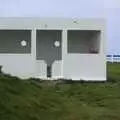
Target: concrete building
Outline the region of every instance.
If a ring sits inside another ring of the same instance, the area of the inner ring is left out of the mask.
[[[55,78],[62,78],[76,80],[91,80],[102,81],[106,80],[106,65],[105,44],[106,40],[105,27],[105,19],[78,19],[56,18],[0,18],[0,63],[3,67],[3,72],[11,74],[23,78],[33,77],[57,79]]]

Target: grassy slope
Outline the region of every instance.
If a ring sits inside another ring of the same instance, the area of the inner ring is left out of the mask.
[[[120,64],[109,64],[108,67],[108,77],[110,81],[109,82],[101,83],[82,83],[64,84],[60,84],[54,85],[49,82],[40,83],[38,86],[36,83],[31,80],[22,81],[14,77],[12,78],[8,76],[9,77],[1,77],[0,80],[0,120],[120,120],[120,87]]]

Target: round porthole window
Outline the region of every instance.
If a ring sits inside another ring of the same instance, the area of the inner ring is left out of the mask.
[[[55,47],[59,47],[60,46],[60,42],[59,41],[55,41],[54,43]]]
[[[24,46],[22,47],[27,46],[27,42],[24,40],[21,41],[21,46]]]

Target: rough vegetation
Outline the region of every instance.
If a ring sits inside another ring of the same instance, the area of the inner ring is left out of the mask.
[[[64,82],[66,83],[60,82],[53,84],[55,82],[47,81],[44,82],[37,79],[21,80],[20,79],[16,77],[12,77],[8,75],[1,75],[0,78],[0,120],[120,120],[120,64],[116,63],[117,64],[112,64],[108,63],[108,82],[96,83],[91,82],[87,83],[83,82],[84,81],[77,83],[68,82]]]

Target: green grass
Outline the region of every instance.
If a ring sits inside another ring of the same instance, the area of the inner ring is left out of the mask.
[[[54,82],[47,81],[45,82],[36,82],[39,80],[33,80],[33,79],[21,81],[17,77],[3,76],[0,77],[0,120],[120,120],[120,64],[112,64],[108,63],[108,80],[107,82],[99,83],[83,83],[85,82],[77,83],[68,83],[70,84],[64,83],[54,84]]]

